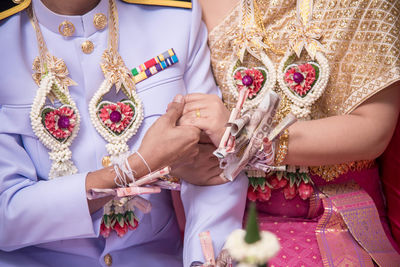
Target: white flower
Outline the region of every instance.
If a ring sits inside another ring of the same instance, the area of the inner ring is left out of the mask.
[[[253,264],[244,263],[240,263],[236,266],[239,267],[257,267],[257,265]]]
[[[245,230],[241,229],[237,229],[231,233],[226,242],[225,247],[229,252],[233,259],[242,263],[252,264],[259,265],[267,263],[269,259],[276,255],[280,248],[280,245],[276,236],[270,232],[264,231],[260,232],[261,240],[258,241],[252,244],[249,244],[245,242],[244,238],[246,234]]]

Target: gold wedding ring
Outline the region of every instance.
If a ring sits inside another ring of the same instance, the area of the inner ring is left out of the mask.
[[[201,117],[200,109],[196,109],[196,117],[199,118]]]

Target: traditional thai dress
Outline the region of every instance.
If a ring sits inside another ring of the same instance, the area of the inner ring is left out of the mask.
[[[310,189],[294,184],[294,189],[288,190],[290,180],[278,179],[274,175],[258,179],[266,179],[272,188],[262,191],[255,191],[259,216],[259,222],[262,229],[274,232],[279,238],[282,249],[268,265],[276,266],[373,266],[372,258],[379,266],[400,266],[387,223],[378,169],[374,161],[356,161],[333,166],[310,166],[308,174],[314,183],[311,197],[307,198]],[[313,104],[310,119],[315,119],[348,114],[373,95],[400,80],[400,18],[400,0],[379,1],[315,0],[312,20],[322,31],[321,43],[327,50],[326,56],[330,67],[330,77],[325,93]],[[256,2],[261,14],[267,36],[263,41],[271,48],[265,52],[277,68],[288,45],[290,28],[296,19],[296,0],[266,0]],[[214,76],[223,93],[224,101],[230,109],[236,103],[228,88],[228,69],[233,51],[230,36],[238,30],[240,9],[238,4],[209,34],[209,44],[211,51]],[[277,121],[290,112],[290,102],[277,84],[274,89],[281,97],[281,104],[277,113]],[[246,55],[243,64],[249,67],[258,67],[260,63],[253,57]]]
[[[383,184],[383,187],[387,203],[387,214],[392,234],[398,246],[400,245],[400,214],[398,206],[400,202],[400,156],[399,152],[400,148],[400,118],[399,120],[396,129],[391,141],[383,155],[380,158],[379,164],[380,168],[380,172]]]

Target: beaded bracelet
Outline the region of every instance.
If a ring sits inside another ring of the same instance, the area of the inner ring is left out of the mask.
[[[288,129],[285,129],[285,130],[281,136],[279,138],[278,150],[277,150],[275,158],[275,166],[280,166],[286,157],[288,152],[288,149],[289,133]]]

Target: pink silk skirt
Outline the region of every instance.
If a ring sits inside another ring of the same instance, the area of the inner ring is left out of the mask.
[[[294,199],[290,200],[285,199],[283,192],[279,190],[272,190],[271,198],[266,202],[257,202],[257,206],[260,228],[274,233],[278,236],[281,246],[280,252],[269,262],[269,266],[288,266],[292,267],[303,266],[324,266],[324,262],[316,235],[316,230],[320,219],[324,211],[321,206],[310,219],[309,214],[310,200],[303,200],[297,195]],[[395,246],[386,219],[382,192],[377,168],[373,168],[363,170],[359,172],[350,172],[338,178],[329,184],[338,184],[353,180],[371,197],[378,211],[381,223],[386,234],[392,245]],[[358,266],[346,261],[342,259],[334,264],[329,264],[325,261],[325,266],[335,265],[336,266]],[[313,180],[316,186],[322,186],[327,184],[324,180],[317,176],[312,176]],[[354,242],[348,246],[358,246],[356,241],[351,238],[347,238],[348,242]]]

